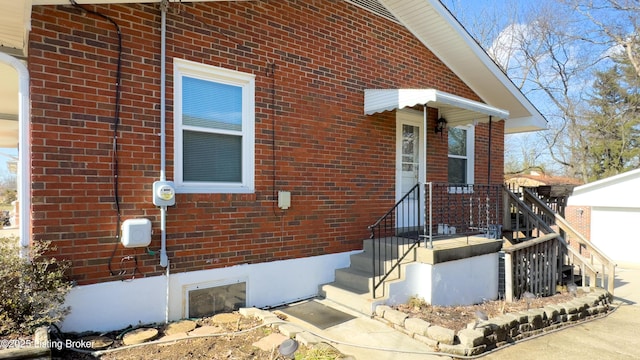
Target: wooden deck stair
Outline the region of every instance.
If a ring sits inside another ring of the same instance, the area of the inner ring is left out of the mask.
[[[538,272],[545,273],[549,270],[539,265],[552,264],[557,270],[556,285],[565,285],[572,282],[578,285],[604,288],[612,294],[614,290],[615,263],[583,236],[576,231],[567,221],[530,190],[523,188],[521,193],[517,194],[505,188],[504,199],[505,203],[504,223],[512,226],[503,230],[503,235],[513,246],[504,248],[506,253],[513,253],[513,267],[517,268],[511,279],[515,279],[516,284],[523,281],[527,283],[526,287],[535,287],[555,293],[549,284],[537,285],[532,282],[541,276]],[[549,248],[544,249],[547,253],[540,252],[543,247],[556,246],[547,242],[557,240],[560,246],[555,251],[557,260],[552,262],[539,260],[550,257]],[[578,244],[580,249],[570,246],[570,241]],[[584,256],[581,249],[587,249],[589,256]],[[521,289],[516,291],[512,296],[518,296],[518,291],[525,291]],[[548,277],[552,275],[546,274],[541,277]],[[505,271],[509,270],[507,265]]]

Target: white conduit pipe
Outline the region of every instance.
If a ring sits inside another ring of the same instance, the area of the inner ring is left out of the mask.
[[[161,4],[161,76],[161,80],[160,119],[161,123],[160,138],[161,148],[160,181],[166,181],[166,137],[165,133],[166,121],[166,109],[165,105],[166,99],[166,20],[166,14],[169,1],[165,0]],[[161,236],[160,265],[163,267],[167,267],[168,263],[168,258],[166,252],[166,206],[161,206]]]
[[[169,3],[168,0],[163,0],[160,5],[161,13],[161,92],[160,117],[161,123],[160,138],[161,148],[160,181],[166,181],[166,137],[165,133],[166,121],[166,108],[165,104],[166,100],[166,14]],[[166,249],[166,218],[167,206],[162,205],[161,208],[161,238],[160,265],[166,268],[166,295],[165,318],[165,323],[169,322],[170,279],[170,271],[169,262]]]

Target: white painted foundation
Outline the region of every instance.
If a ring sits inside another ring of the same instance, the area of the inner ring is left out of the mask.
[[[200,283],[223,285],[243,281],[247,282],[247,306],[260,307],[274,306],[316,296],[320,285],[334,281],[335,277],[334,269],[349,267],[349,256],[360,251],[351,252],[256,264],[241,265],[225,268],[170,274],[169,305],[169,321],[181,319],[186,316],[186,288]],[[118,281],[74,287],[66,298],[66,305],[71,307],[71,312],[60,325],[64,332],[107,331],[122,329],[130,325],[136,326],[140,324],[164,323],[166,315],[167,282],[165,275],[126,281]]]
[[[394,294],[386,304],[395,305],[405,303],[414,296],[425,300],[429,304],[441,306],[469,305],[497,299],[498,295],[498,252],[479,256],[435,264],[416,263],[406,264],[404,277],[405,281],[390,284],[390,294]]]

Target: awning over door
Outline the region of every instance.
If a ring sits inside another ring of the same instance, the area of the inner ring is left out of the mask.
[[[499,109],[480,102],[471,100],[455,95],[433,89],[366,89],[364,102],[365,114],[369,115],[381,112],[417,106],[418,105],[426,105],[439,110],[439,116],[444,117],[447,121],[449,126],[455,126],[469,124],[476,122],[488,122],[490,115],[494,121],[510,118],[507,110]]]

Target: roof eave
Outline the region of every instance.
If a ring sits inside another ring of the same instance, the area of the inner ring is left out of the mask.
[[[544,117],[472,37],[439,0],[377,0],[383,5],[413,34],[486,103],[494,107],[508,110],[512,118],[506,121],[514,124],[508,127],[511,133],[543,130],[547,128],[547,122]]]

